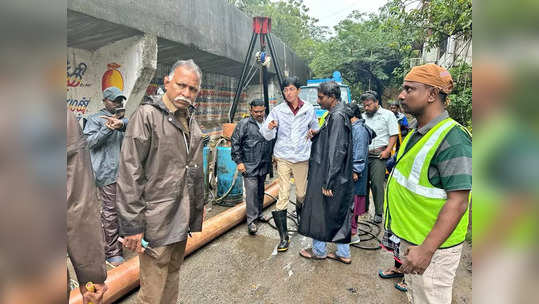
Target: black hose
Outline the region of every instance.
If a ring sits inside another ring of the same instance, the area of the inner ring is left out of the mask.
[[[381,231],[380,227],[376,223],[369,221],[359,221],[358,224],[367,227],[366,229],[362,229],[358,227],[359,236],[361,239],[361,243],[359,244],[351,244],[353,247],[366,250],[377,250],[381,249],[381,245],[373,246],[365,246],[360,244],[371,240],[376,240],[378,244],[382,243],[378,237]],[[287,211],[287,218],[291,220],[294,225],[295,225],[296,229],[288,229],[288,232],[294,234],[298,232],[297,228],[299,225],[296,213]],[[277,230],[276,226],[271,223],[272,215],[268,220],[267,224],[274,229]],[[268,193],[263,193],[275,200],[277,199]],[[295,202],[289,201],[289,203],[295,206]],[[368,238],[361,238],[361,236],[365,236],[368,235]],[[376,232],[373,232],[373,227],[375,228]]]
[[[238,169],[236,168],[231,185],[228,189],[221,197],[215,198],[215,195],[212,203],[222,206],[228,207],[232,207],[236,205],[235,203],[230,203],[223,201],[229,194],[235,185],[238,174]]]
[[[278,199],[270,194],[266,192],[264,192],[264,195],[266,195],[273,199],[273,200],[277,201]]]
[[[210,183],[213,178],[217,178],[216,174],[217,170],[217,154],[218,148],[220,144],[227,141],[227,138],[222,137],[217,140],[215,147],[215,153],[213,161],[213,176],[210,176],[210,152],[207,158],[208,163],[206,172],[205,177],[206,182],[205,183],[205,190],[212,198],[208,197],[212,205],[215,204],[220,206],[229,207],[233,207],[237,204],[223,201],[230,193],[233,188],[234,188],[238,174],[238,170],[236,169],[233,178],[233,180],[230,186],[221,197],[217,197],[217,187],[213,192],[210,188]]]
[[[373,222],[369,221],[358,221],[358,229],[359,235],[357,235],[361,238],[361,242],[357,244],[351,244],[353,247],[366,250],[377,250],[381,249],[380,243],[381,243],[380,239],[378,237],[381,231],[379,225]],[[360,245],[363,243],[368,241],[373,240],[373,239],[377,241],[378,246],[368,246]],[[369,230],[359,228],[359,224],[365,227]],[[369,237],[365,239],[360,237],[366,235],[370,236]],[[374,234],[373,231],[373,227],[375,227],[376,232]]]
[[[379,225],[371,221],[358,221],[358,230],[361,241],[359,244],[351,244],[353,247],[366,250],[380,250],[381,246],[379,245],[381,241],[378,237],[381,231]],[[294,234],[298,232],[297,227],[299,226],[298,221],[297,214],[287,211],[287,218],[291,220],[294,225],[295,225],[296,229],[287,229]],[[378,245],[377,246],[365,246],[360,244],[371,240],[376,240]],[[271,223],[272,215],[268,220],[267,224],[274,229],[277,230],[276,226]],[[277,201],[277,198],[266,192],[264,194]],[[359,228],[360,225],[366,227],[365,229]],[[289,201],[293,206],[297,205],[293,202]],[[361,236],[370,236],[366,238],[361,238]],[[373,226],[376,231],[373,233]]]

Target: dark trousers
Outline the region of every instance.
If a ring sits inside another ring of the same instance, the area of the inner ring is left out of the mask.
[[[374,202],[375,210],[376,215],[382,216],[383,212],[384,196],[385,174],[386,170],[386,160],[382,160],[376,157],[368,156],[368,166],[369,178],[368,187],[372,192]]]
[[[118,241],[119,233],[119,222],[115,204],[116,198],[116,183],[115,183],[99,188],[100,199],[102,200],[102,206],[101,217],[104,234],[105,244],[105,255],[107,259],[116,256],[122,256],[122,244]]]
[[[264,195],[264,183],[266,175],[261,175],[257,176],[253,176],[243,177],[246,194],[246,203],[247,225],[253,222],[262,216]]]

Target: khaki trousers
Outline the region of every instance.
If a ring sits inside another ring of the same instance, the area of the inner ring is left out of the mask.
[[[296,199],[297,203],[302,203],[305,197],[306,192],[308,168],[308,161],[293,163],[283,159],[277,159],[277,171],[279,182],[279,195],[275,210],[286,210],[288,205],[290,190],[290,179],[292,175],[295,179],[296,191]]]
[[[184,241],[153,249],[157,256],[153,257],[145,253],[139,254],[140,266],[140,290],[138,296],[138,303],[143,304],[165,304],[176,303],[178,299],[179,289],[179,271],[184,259],[185,248],[187,241]]]
[[[405,274],[405,280],[408,285],[408,290],[407,295],[410,303],[417,304],[451,304],[452,300],[452,291],[453,283],[457,268],[459,264],[463,245],[461,244],[454,247],[436,250],[433,256],[430,264],[422,275],[417,275]],[[401,246],[400,250],[401,254],[407,253],[407,248],[413,245],[401,239]]]

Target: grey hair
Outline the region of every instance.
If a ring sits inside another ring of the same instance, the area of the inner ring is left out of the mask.
[[[181,66],[193,71],[197,74],[199,81],[198,80],[199,87],[200,87],[202,79],[202,74],[201,70],[197,64],[191,59],[187,60],[179,60],[174,63],[171,68],[168,76],[170,80],[174,77],[175,71],[177,68]]]

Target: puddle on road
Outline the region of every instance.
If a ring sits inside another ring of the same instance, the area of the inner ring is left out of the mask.
[[[255,256],[258,258],[263,259],[267,258],[271,256],[273,251],[277,252],[276,251],[278,240],[272,238],[268,238],[262,235],[251,236],[249,235],[244,235],[238,240],[237,245],[237,249],[248,255]]]

